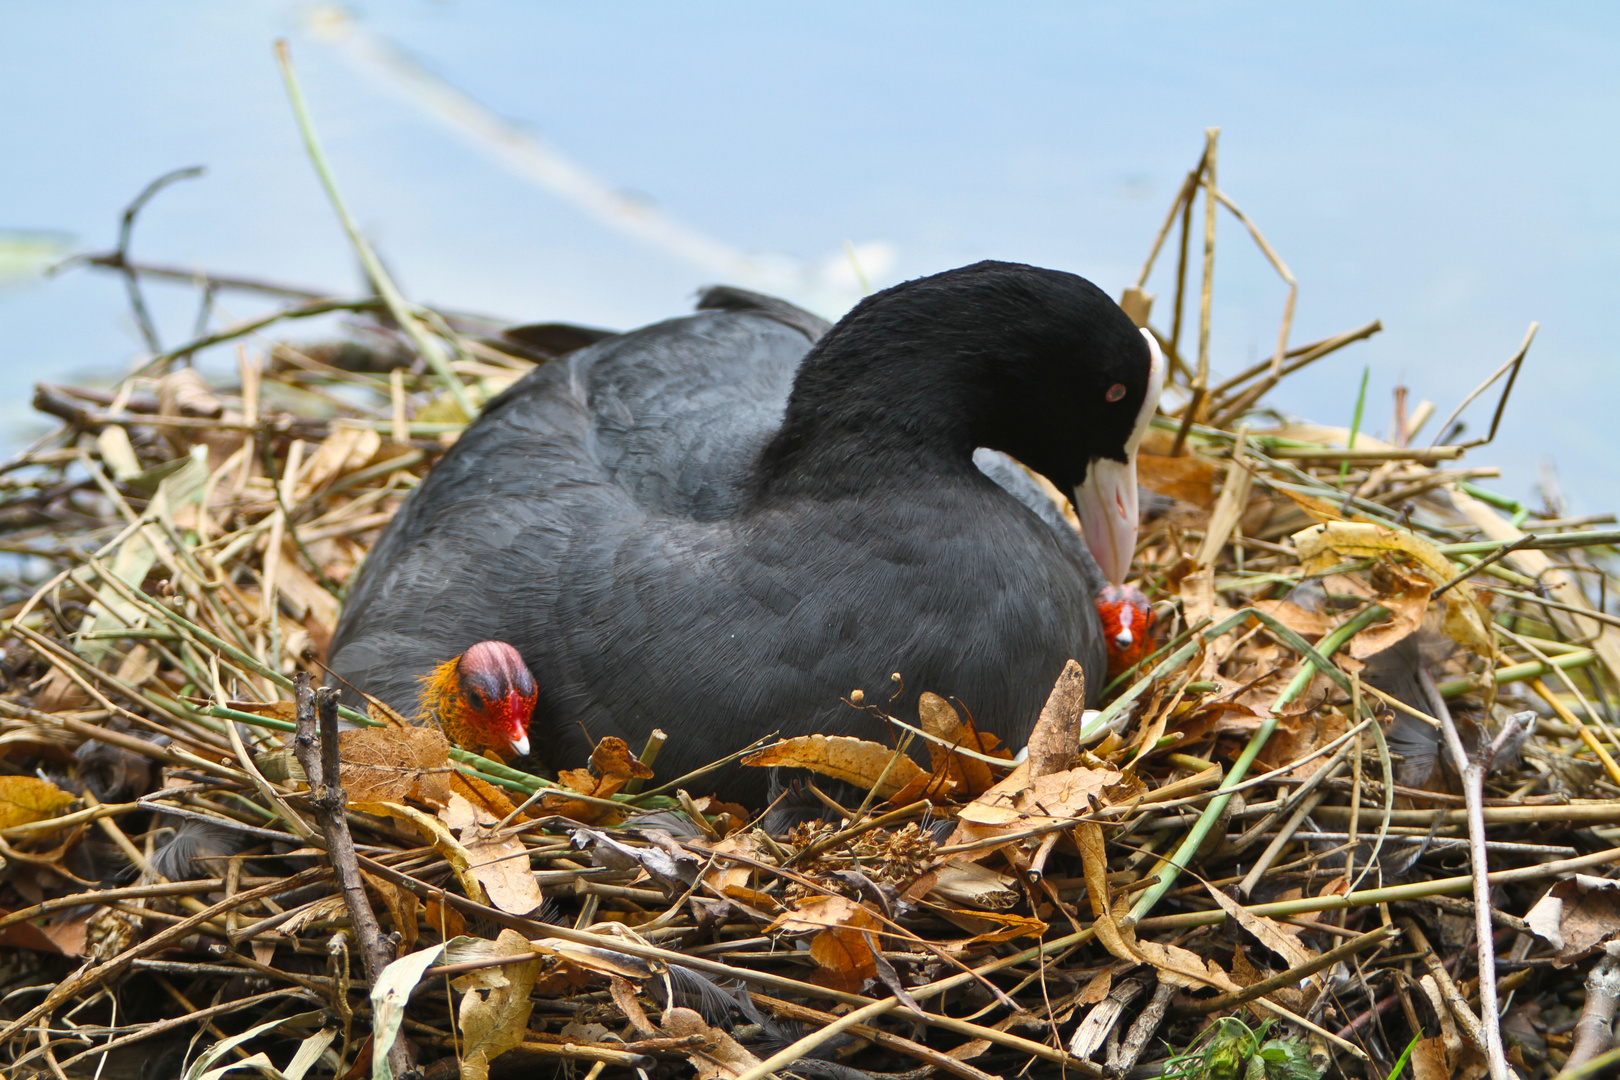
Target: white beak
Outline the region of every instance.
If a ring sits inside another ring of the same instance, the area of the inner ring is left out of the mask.
[[[512,740],[512,746],[517,752],[519,756],[525,756],[529,754],[530,750],[530,741],[526,732]]]
[[[1136,478],[1136,463],[1138,448],[1158,407],[1164,381],[1166,365],[1156,341],[1144,328],[1143,333],[1150,350],[1151,364],[1149,384],[1135,424],[1126,443],[1126,461],[1122,463],[1109,458],[1096,458],[1089,463],[1086,480],[1074,490],[1074,503],[1088,546],[1107,580],[1115,585],[1122,585],[1129,574],[1138,532],[1139,518]]]

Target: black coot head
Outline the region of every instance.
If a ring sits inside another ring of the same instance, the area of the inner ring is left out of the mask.
[[[884,420],[904,424],[906,437],[966,461],[978,445],[1005,451],[1073,495],[1091,547],[1108,579],[1120,583],[1128,568],[1136,529],[1135,452],[1157,407],[1164,366],[1155,343],[1099,288],[1075,274],[1012,263],[983,262],[899,285],[865,299],[824,338],[801,374],[795,404],[824,399],[813,391],[817,382],[836,379],[841,359],[860,356],[866,388],[893,404],[906,403]],[[824,357],[829,371],[817,373]]]
[[[949,328],[964,346],[983,352],[991,361],[986,410],[976,419],[975,443],[1004,451],[1037,470],[1066,492],[1086,482],[1094,459],[1126,464],[1135,449],[1150,394],[1155,408],[1160,387],[1154,378],[1154,358],[1148,340],[1105,292],[1075,274],[1014,264],[984,262],[931,279],[953,288],[966,287],[980,307],[978,317],[962,309]]]

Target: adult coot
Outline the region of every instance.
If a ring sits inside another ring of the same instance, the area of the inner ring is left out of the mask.
[[[923,689],[961,699],[981,728],[1021,745],[1067,658],[1076,657],[1102,682],[1102,631],[1083,552],[973,463],[976,447],[1008,453],[1074,497],[1096,565],[1115,584],[1127,575],[1137,528],[1134,452],[1156,407],[1164,368],[1156,347],[1100,289],[1076,275],[1017,264],[985,262],[899,285],[867,298],[807,349],[820,328],[784,302],[738,303],[608,339],[537,369],[493,400],[407,500],[359,572],[333,641],[331,668],[354,685],[408,711],[422,693],[467,704],[489,750],[528,752],[522,717],[536,753],[554,768],[582,764],[595,741],[611,734],[639,749],[655,726],[670,734],[657,766],[666,778],[700,767],[768,733],[886,736],[882,723],[841,700],[857,688],[883,703],[900,672],[906,690],[886,707],[905,716]],[[747,799],[763,791],[763,777],[750,770],[722,780],[726,792]]]

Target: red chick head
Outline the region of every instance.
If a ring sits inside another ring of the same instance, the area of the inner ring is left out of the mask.
[[[536,682],[516,649],[503,641],[484,641],[471,646],[460,656],[438,666],[424,681],[423,709],[435,714],[447,737],[463,747],[477,751],[494,750],[501,758],[529,754],[528,726],[537,698]]]
[[[1108,658],[1108,676],[1112,678],[1137,663],[1152,651],[1153,610],[1145,595],[1133,585],[1117,586],[1109,585],[1098,594],[1097,606],[1103,625]]]

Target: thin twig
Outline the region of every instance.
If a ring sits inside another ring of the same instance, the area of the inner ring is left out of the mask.
[[[294,676],[298,725],[293,741],[294,751],[311,788],[311,804],[319,817],[331,864],[337,876],[350,914],[368,981],[375,987],[383,971],[394,958],[394,948],[383,939],[379,924],[366,896],[346,813],[346,802],[341,785],[336,691],[329,688],[314,689],[307,673],[300,671]],[[409,1045],[401,1038],[386,1050],[394,1077],[403,1077],[412,1066]]]

